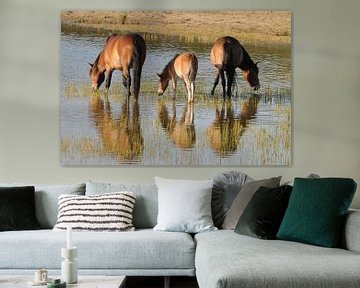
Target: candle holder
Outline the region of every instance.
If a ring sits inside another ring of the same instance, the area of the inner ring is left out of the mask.
[[[76,258],[78,254],[78,250],[77,247],[73,247],[69,248],[61,248],[61,255],[64,259],[61,264],[61,279],[67,283],[68,284],[78,283],[77,282],[78,274],[77,263],[75,260],[75,256]]]

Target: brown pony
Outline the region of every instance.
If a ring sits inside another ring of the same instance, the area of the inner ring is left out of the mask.
[[[185,83],[188,95],[188,103],[194,102],[194,96],[195,82],[198,66],[198,62],[197,58],[194,53],[190,52],[186,52],[182,54],[177,54],[174,58],[170,60],[163,70],[162,74],[157,74],[160,78],[160,82],[158,91],[158,95],[162,95],[167,88],[170,80],[174,81],[173,82],[173,86],[174,98],[175,98],[177,82],[177,77],[180,77]]]
[[[243,72],[244,79],[247,80],[251,87],[255,90],[259,89],[260,87],[258,76],[259,71],[257,65],[258,62],[254,63],[245,49],[234,37],[226,36],[216,40],[211,50],[210,59],[214,66],[218,69],[218,73],[215,79],[213,87],[211,91],[212,96],[219,81],[219,76],[221,79],[223,90],[223,96],[231,97],[235,76],[235,69],[239,67]],[[225,88],[226,84],[224,72],[226,73],[227,83],[227,91]]]
[[[105,86],[107,90],[110,87],[112,74],[114,70],[118,70],[122,71],[123,83],[127,90],[129,96],[130,94],[131,78],[130,73],[130,69],[133,68],[134,82],[134,93],[136,100],[138,96],[140,88],[140,81],[142,69],[146,56],[146,44],[144,39],[138,34],[128,34],[124,35],[112,34],[107,39],[103,50],[98,56],[93,64],[89,63],[91,67],[89,74],[92,84],[93,89],[98,89],[105,79],[105,71],[106,73],[106,81]]]

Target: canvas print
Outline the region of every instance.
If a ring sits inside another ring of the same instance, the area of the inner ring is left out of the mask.
[[[121,166],[148,165],[290,165],[292,152],[292,126],[291,11],[89,11],[75,10],[61,12],[61,58],[60,134],[61,164],[66,165],[117,165]]]

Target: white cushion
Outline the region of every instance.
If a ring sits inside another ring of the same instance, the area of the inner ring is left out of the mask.
[[[183,232],[194,233],[217,230],[213,222],[211,212],[211,203],[213,180],[196,181],[194,180],[184,180],[166,179],[158,177],[155,177],[155,182],[158,188],[158,202],[159,208],[157,220],[157,224],[154,228],[154,230]]]
[[[58,203],[59,209],[58,220],[53,230],[66,230],[69,225],[76,231],[130,231],[135,230],[132,221],[132,213],[135,202],[135,198],[132,192],[116,192],[90,196],[60,195]]]

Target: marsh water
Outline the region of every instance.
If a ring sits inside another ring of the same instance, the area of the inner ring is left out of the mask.
[[[259,77],[262,89],[254,93],[243,79],[241,71],[237,69],[236,84],[233,98],[225,100],[221,96],[221,84],[217,88],[214,97],[209,94],[217,72],[208,58],[213,43],[203,43],[195,39],[152,34],[143,35],[147,43],[147,57],[143,68],[140,94],[137,102],[131,97],[127,99],[119,71],[114,72],[111,87],[106,95],[103,85],[98,92],[93,94],[88,74],[89,70],[88,62],[93,62],[103,47],[106,37],[63,32],[61,36],[61,160],[63,165],[291,165],[291,47],[287,45],[267,45],[256,43],[244,45],[254,61],[259,61]],[[194,51],[199,61],[194,104],[187,104],[184,84],[179,78],[175,101],[170,84],[164,96],[157,96],[158,79],[156,73],[161,71],[167,63],[175,54],[184,51]]]

